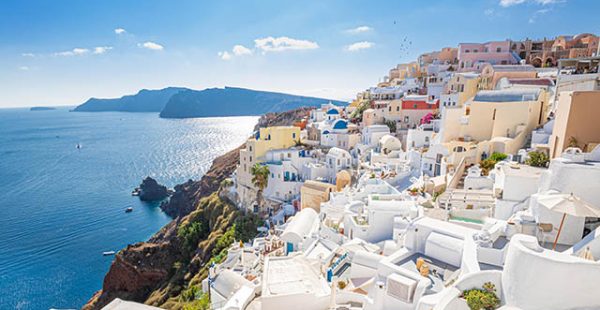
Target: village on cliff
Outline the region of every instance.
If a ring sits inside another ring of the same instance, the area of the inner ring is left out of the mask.
[[[264,222],[256,237],[248,242],[234,242],[220,262],[212,265],[202,287],[213,309],[314,309],[417,310],[444,309],[600,309],[600,295],[595,285],[600,278],[600,138],[600,38],[592,34],[564,35],[552,39],[466,43],[423,54],[414,62],[396,65],[380,82],[362,92],[346,107],[329,104],[313,109],[293,126],[260,127],[240,151],[239,163],[223,194],[245,212],[259,215]],[[114,307],[126,301],[116,300],[106,308]]]

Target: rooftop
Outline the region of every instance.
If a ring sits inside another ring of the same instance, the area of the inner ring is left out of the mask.
[[[514,102],[529,101],[533,101],[537,100],[541,92],[537,89],[509,89],[505,90],[489,90],[479,91],[474,98],[473,101],[480,102]]]
[[[322,295],[326,295],[330,293],[330,289],[326,282],[311,265],[307,259],[301,256],[288,256],[284,257],[267,257],[264,264],[263,284],[262,297],[282,295],[307,294]]]

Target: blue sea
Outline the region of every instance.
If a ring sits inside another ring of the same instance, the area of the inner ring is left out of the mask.
[[[155,204],[143,203],[130,194],[147,174],[169,187],[192,179],[197,180],[205,173],[214,158],[240,145],[251,132],[257,117],[203,118],[178,120],[160,119],[156,113],[124,113],[112,112],[94,113],[70,112],[65,108],[51,111],[30,111],[26,109],[0,109],[0,309],[65,309],[80,308],[102,285],[103,279],[114,257],[101,255],[105,251],[117,251],[129,244],[145,240],[171,220]],[[124,213],[126,207],[133,207],[133,213]]]

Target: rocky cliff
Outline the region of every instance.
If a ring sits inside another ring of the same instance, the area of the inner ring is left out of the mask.
[[[146,177],[142,182],[139,188],[139,196],[140,200],[145,201],[157,201],[165,199],[169,196],[169,192],[166,186],[160,185],[157,181],[150,177]]]
[[[91,98],[84,103],[76,107],[73,111],[78,112],[100,112],[109,111],[132,112],[161,112],[170,98],[178,92],[188,90],[187,88],[173,87],[167,87],[167,88],[156,90],[141,89],[137,94],[123,96],[119,98],[102,99],[98,98]]]
[[[244,215],[229,201],[219,195],[220,190],[228,186],[224,180],[234,171],[239,159],[239,147],[215,159],[209,171],[198,181],[189,181],[175,187],[175,193],[161,208],[175,218],[147,241],[127,246],[117,254],[103,282],[103,289],[94,294],[83,309],[100,309],[115,298],[137,301],[169,309],[180,309],[194,302],[201,280],[207,275],[207,267],[210,260],[217,260],[226,254],[226,247],[233,242],[233,234],[247,235],[247,232],[239,232],[241,226],[254,227],[248,230],[256,232],[254,225],[248,225],[251,215]],[[307,115],[308,109],[299,109],[261,117],[258,126],[289,125]],[[237,220],[239,225],[233,229]]]
[[[159,117],[170,118],[209,117],[261,115],[267,113],[278,113],[306,106],[316,107],[331,101],[326,99],[255,90],[231,87],[223,88],[212,88],[199,91],[193,90],[182,91],[172,96],[161,113]],[[344,105],[344,102],[336,101],[332,102],[337,105]]]

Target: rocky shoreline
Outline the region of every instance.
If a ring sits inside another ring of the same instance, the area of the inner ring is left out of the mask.
[[[173,194],[170,199],[161,204],[161,209],[174,219],[147,241],[130,245],[116,254],[115,259],[104,279],[102,289],[94,294],[83,309],[100,309],[115,298],[119,298],[171,309],[182,309],[181,296],[191,284],[198,284],[206,275],[206,265],[214,254],[218,241],[232,226],[235,220],[242,215],[230,201],[222,199],[219,195],[222,182],[233,173],[239,161],[239,151],[243,145],[215,159],[206,174],[198,181],[191,180],[176,186]],[[256,127],[280,125],[291,125],[309,114],[308,107],[280,113],[270,113],[260,118]],[[203,223],[207,226],[206,237],[194,241],[192,248],[182,232],[193,222]]]

